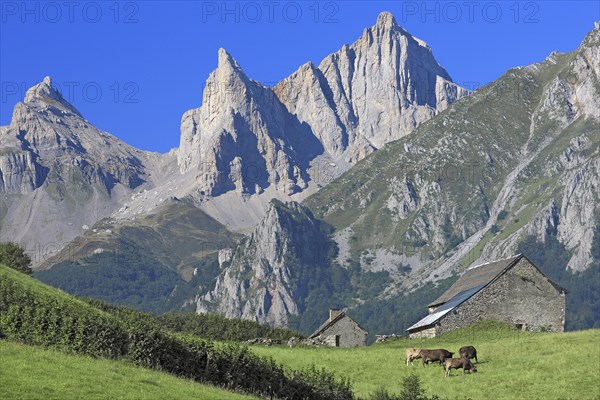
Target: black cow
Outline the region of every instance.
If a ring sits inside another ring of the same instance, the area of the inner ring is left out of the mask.
[[[468,358],[462,358],[459,359],[453,358],[446,359],[444,363],[445,371],[445,377],[449,377],[451,369],[456,369],[463,368],[463,375],[466,371],[473,372],[477,372],[477,368],[471,362]]]
[[[459,349],[459,353],[461,358],[473,359],[474,358],[476,362],[478,362],[477,357],[477,353],[476,349],[472,346],[464,346]]]
[[[422,365],[424,366],[430,362],[439,362],[441,366],[447,358],[452,358],[454,353],[448,351],[444,349],[438,349],[434,350],[422,349],[420,353],[422,360]]]

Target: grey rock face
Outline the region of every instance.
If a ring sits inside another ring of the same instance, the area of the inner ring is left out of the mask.
[[[317,68],[309,62],[275,86],[272,90],[248,78],[234,59],[224,49],[219,50],[219,66],[209,77],[203,95],[202,107],[186,112],[182,119],[178,162],[182,172],[195,171],[198,191],[201,195],[217,196],[232,190],[247,195],[260,194],[269,186],[288,195],[304,191],[314,179],[311,163],[320,155],[342,164],[332,172],[337,175],[386,143],[404,136],[468,92],[452,82],[448,74],[435,60],[428,46],[399,27],[390,13],[381,13],[375,26],[366,29],[358,41],[325,58]]]
[[[28,90],[23,103],[18,103],[15,107],[10,125],[0,128],[0,215],[2,219],[0,228],[0,239],[24,243],[32,255],[34,266],[65,245],[78,234],[82,234],[84,225],[90,226],[119,207],[120,199],[148,181],[148,166],[156,163],[160,156],[138,150],[122,142],[113,136],[94,127],[53,87],[50,77],[46,77],[43,81]]]
[[[203,96],[203,107],[185,112],[182,119],[180,148],[178,154],[178,162],[183,173],[192,170],[196,172],[197,190],[202,194],[214,196],[233,190],[247,194],[258,194],[271,185],[286,194],[292,194],[307,187],[306,158],[311,155],[299,153],[302,148],[294,147],[298,140],[293,137],[302,136],[301,127],[290,115],[270,89],[248,78],[237,63],[224,49],[219,49],[219,66],[208,78]],[[305,148],[310,146],[310,136],[305,136],[302,144]],[[316,146],[314,153],[318,152],[318,143],[313,141]]]
[[[291,315],[297,315],[303,311],[303,303],[308,293],[307,283],[310,276],[326,265],[324,245],[328,243],[327,236],[324,228],[308,209],[295,202],[283,203],[273,200],[264,218],[251,234],[243,240],[235,250],[228,264],[220,274],[213,290],[197,300],[197,312],[214,311],[231,318],[241,318],[254,320],[276,326],[284,326]]]
[[[436,62],[428,45],[399,27],[391,14],[383,12],[379,17],[375,26],[366,29],[357,41],[328,56],[316,67],[309,63],[278,84],[274,89],[280,99],[301,122],[308,124],[321,141],[326,151],[336,157],[342,157],[349,162],[356,162],[375,149],[382,147],[387,142],[401,138],[461,97],[469,92],[453,83],[447,72]]]
[[[37,162],[38,155],[28,148],[23,149],[20,140],[15,136],[11,136],[4,126],[0,132],[1,145],[0,149],[0,193],[8,193],[25,194],[34,190],[41,185],[47,173],[47,169]]]
[[[20,103],[15,107],[12,120],[5,132],[7,142],[18,145],[31,155],[28,159],[35,159],[38,164],[43,163],[48,164],[52,161],[61,167],[69,166],[85,174],[84,179],[90,182],[97,182],[110,191],[115,184],[119,183],[129,188],[133,188],[143,182],[144,167],[141,161],[146,158],[145,153],[125,144],[111,135],[95,128],[51,86],[51,79],[47,76],[43,82],[36,85],[27,91],[24,103]],[[3,139],[2,146],[6,145]],[[53,169],[49,164],[47,168]]]

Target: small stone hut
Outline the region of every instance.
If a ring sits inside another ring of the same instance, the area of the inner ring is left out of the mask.
[[[510,258],[498,260],[469,268],[445,293],[428,305],[429,314],[407,329],[410,338],[430,338],[481,320],[495,320],[507,322],[522,330],[537,331],[544,330],[558,332],[564,331],[565,315],[565,300],[566,290],[550,280],[525,256],[520,254]]]
[[[368,332],[364,329],[344,312],[337,309],[330,309],[330,313],[329,317],[309,338],[320,342],[327,346],[336,347],[347,347],[366,346]]]

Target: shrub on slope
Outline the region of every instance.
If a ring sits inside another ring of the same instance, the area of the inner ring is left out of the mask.
[[[119,312],[105,312],[83,301],[40,283],[29,277],[0,265],[0,331],[9,339],[24,343],[58,347],[77,353],[114,358],[126,357],[141,365],[199,381],[273,398],[290,399],[353,399],[352,391],[347,381],[339,381],[329,372],[310,368],[305,371],[291,371],[279,366],[271,359],[254,355],[244,347],[234,344],[218,345],[203,339],[177,337],[164,331],[151,316],[118,307]]]

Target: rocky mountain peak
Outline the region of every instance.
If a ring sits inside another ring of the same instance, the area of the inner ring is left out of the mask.
[[[288,232],[296,228],[299,222],[315,225],[316,221],[310,210],[298,203],[294,201],[283,202],[276,199],[272,199],[269,205],[266,213],[261,223],[256,228],[253,235],[255,238],[268,237],[271,239],[276,236],[271,233],[278,232]]]
[[[82,116],[77,109],[67,101],[57,89],[53,87],[51,76],[46,76],[41,82],[28,89],[25,95],[24,102],[28,104],[39,104],[54,105],[60,108],[68,110],[80,116]]]
[[[223,48],[219,48],[218,53],[218,66],[216,72],[222,74],[224,73],[241,76],[247,79],[247,78],[241,67],[234,57],[230,54]]]
[[[427,43],[420,39],[412,35],[398,24],[392,14],[388,12],[382,12],[373,26],[365,29],[362,35],[356,42],[349,46],[345,45],[338,53],[342,52],[363,50],[363,52],[368,48],[375,46],[378,50],[380,59],[384,60],[390,56],[395,57],[399,55],[404,57],[421,58],[434,58],[431,54],[431,49]],[[437,65],[435,72],[445,78],[443,79],[452,80],[447,73],[441,66]],[[424,51],[424,55],[420,53]]]
[[[398,25],[390,12],[380,14],[374,26],[365,29],[362,35],[352,44],[343,46],[340,50],[325,57],[318,66],[311,69],[305,64],[273,88],[281,101],[301,122],[306,124],[319,139],[328,153],[336,159],[350,164],[361,159],[378,148],[409,133],[417,126],[443,110],[459,98],[465,96],[468,91],[453,83],[448,73],[437,63],[428,45],[421,40],[412,36]]]
[[[397,23],[393,15],[389,12],[385,11],[385,12],[380,13],[375,24],[372,29],[376,31],[381,32],[391,30],[398,29],[403,32],[405,32]]]
[[[180,146],[178,150],[178,161],[181,173],[194,170],[196,174],[196,190],[199,195],[217,196],[232,190],[245,194],[259,194],[272,185],[279,191],[289,194],[305,189],[306,173],[300,168],[290,136],[300,137],[299,126],[279,101],[271,89],[247,77],[235,59],[223,49],[220,49],[218,66],[207,79],[201,107],[187,112],[182,117]],[[251,174],[247,172],[257,170]]]
[[[65,244],[84,231],[83,226],[90,226],[100,219],[109,215],[121,207],[120,203],[138,187],[150,180],[146,167],[152,167],[162,159],[159,155],[147,153],[129,146],[109,133],[99,130],[83,117],[62,95],[49,76],[26,91],[24,101],[15,105],[10,125],[0,128],[0,191],[3,198],[0,236],[12,238],[16,241],[44,246],[49,243],[61,243]],[[33,262],[35,267],[44,260],[45,256],[38,256]]]
[[[247,98],[256,86],[262,86],[257,82],[253,81],[247,77],[239,63],[223,48],[218,49],[218,66],[208,77],[203,94],[203,99],[202,104],[208,107],[208,111],[212,114],[217,114],[225,111],[229,108],[238,109],[245,106]]]
[[[207,79],[200,108],[190,110],[182,116],[180,146],[177,153],[181,173],[194,172],[196,182],[194,189],[202,200],[206,196],[216,197],[231,191],[244,195],[260,195],[269,189],[290,197],[318,185],[314,176],[317,164],[330,166],[327,177],[334,177],[386,143],[404,136],[468,92],[452,82],[448,74],[435,60],[428,46],[401,28],[390,13],[384,12],[355,42],[328,56],[317,65],[307,62],[271,89],[247,77],[239,63],[222,47],[218,52],[218,66]],[[260,217],[266,210],[266,201],[261,201]],[[250,170],[258,170],[255,178],[247,177]]]
[[[290,316],[301,314],[304,309],[304,301],[307,295],[311,277],[318,270],[326,270],[325,248],[328,242],[325,228],[307,208],[295,202],[283,202],[272,200],[263,219],[250,236],[242,240],[234,251],[227,266],[222,265],[223,269],[217,280],[215,288],[204,296],[197,298],[197,312],[215,311],[230,317],[250,319],[276,326],[285,326]]]

